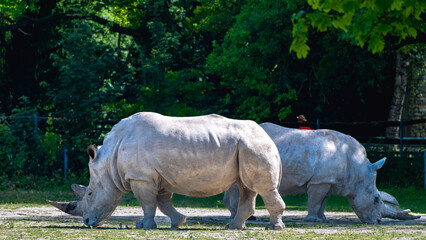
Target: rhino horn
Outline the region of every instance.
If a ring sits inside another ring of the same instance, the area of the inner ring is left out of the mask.
[[[399,204],[396,198],[388,193],[384,192],[385,191],[380,191],[380,195],[383,201],[384,202],[389,203],[394,205],[399,206]]]
[[[382,217],[385,218],[389,218],[401,220],[411,220],[420,218],[422,216],[418,216],[409,214],[409,212],[412,210],[402,210],[397,207],[392,205],[384,204],[384,206],[382,210]]]
[[[79,184],[72,184],[71,187],[74,192],[79,199],[82,199],[85,194],[87,187]]]
[[[380,160],[370,165],[370,168],[374,171],[376,171],[381,168],[384,164],[386,160],[386,157],[385,157]]]
[[[79,201],[67,202],[56,202],[48,200],[46,200],[47,202],[60,210],[68,214],[76,216],[83,216],[83,213],[80,207],[79,206]]]

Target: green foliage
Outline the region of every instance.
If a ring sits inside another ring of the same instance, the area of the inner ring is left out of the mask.
[[[23,15],[28,12],[33,13],[34,13],[38,12],[39,8],[38,4],[39,0],[3,0],[0,4],[0,13],[2,13],[14,20],[17,19]]]
[[[381,1],[371,1],[349,0],[340,1],[336,0],[321,1],[315,0],[307,0],[312,9],[307,12],[301,11],[293,15],[293,41],[290,50],[296,53],[298,58],[305,58],[309,50],[308,41],[308,36],[309,28],[313,28],[317,31],[322,32],[326,31],[331,28],[343,30],[354,43],[362,48],[368,42],[368,50],[374,53],[383,52],[385,45],[385,38],[389,36],[394,38],[393,44],[397,44],[408,38],[416,38],[419,31],[423,33],[425,24],[422,18],[426,6],[425,2],[420,0],[406,1],[401,0]]]
[[[222,77],[221,87],[225,93],[222,97],[223,107],[219,112],[229,116],[248,118],[258,121],[262,121],[272,116],[277,116],[281,121],[291,112],[289,105],[297,98],[296,93],[282,77],[283,70],[282,57],[286,52],[282,39],[287,39],[289,30],[285,28],[285,22],[283,16],[288,15],[287,6],[281,1],[267,1],[259,3],[255,1],[248,1],[242,8],[241,12],[237,17],[237,21],[227,33],[222,45],[216,45],[214,51],[208,56],[208,72]]]
[[[129,0],[124,1],[38,0],[21,1],[7,0],[0,3],[0,29],[17,24],[24,26],[10,31],[0,31],[0,89],[1,114],[7,117],[0,124],[1,139],[4,143],[0,148],[0,177],[31,186],[44,182],[48,184],[58,184],[63,182],[63,149],[69,149],[69,178],[82,183],[88,180],[86,148],[90,144],[101,144],[104,136],[117,121],[139,111],[152,111],[175,116],[184,116],[217,113],[230,117],[263,121],[293,121],[296,114],[305,114],[309,120],[369,120],[384,119],[392,85],[385,81],[393,77],[393,54],[372,55],[365,50],[352,47],[348,42],[356,43],[364,41],[372,51],[383,48],[388,35],[400,31],[407,38],[419,35],[418,20],[421,16],[418,5],[408,9],[408,2],[393,1],[370,4],[357,1],[242,1],[216,1],[194,0],[177,1]],[[377,11],[415,20],[387,22],[366,10],[373,8]],[[36,134],[32,117],[35,113],[48,119],[39,120]],[[59,14],[64,18],[43,21]],[[367,108],[373,101],[378,107]],[[382,34],[369,35],[373,30]],[[320,32],[312,34],[312,27]],[[297,57],[288,50],[297,52]]]
[[[424,180],[423,165],[424,157],[424,153],[425,149],[420,148],[416,151],[403,151],[403,155],[401,158],[399,151],[390,151],[384,152],[379,149],[372,149],[368,150],[368,156],[372,163],[384,157],[387,157],[386,163],[383,168],[379,170],[377,180],[377,184],[382,187],[390,188],[401,187],[408,187],[415,188],[419,189],[423,187]]]
[[[55,164],[57,163],[57,156],[61,149],[61,136],[55,132],[51,126],[53,122],[49,121],[45,133],[39,131],[35,110],[24,106],[26,98],[20,98],[23,100],[23,106],[19,108],[15,108],[12,115],[7,119],[0,122],[0,140],[2,144],[0,148],[0,174],[1,178],[8,181],[0,181],[4,183],[0,187],[1,188],[15,187],[26,188],[37,188],[38,184],[45,181],[48,176],[53,177]],[[62,179],[56,179],[55,184],[59,183]]]

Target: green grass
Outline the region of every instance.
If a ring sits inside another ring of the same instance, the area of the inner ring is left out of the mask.
[[[31,219],[0,219],[0,239],[178,239],[185,238],[208,239],[426,239],[425,231],[426,225],[424,223],[405,225],[392,224],[388,225],[378,225],[352,224],[347,225],[317,224],[308,225],[295,222],[286,222],[286,228],[282,231],[264,231],[264,225],[258,224],[247,224],[248,230],[243,231],[235,230],[224,230],[225,222],[202,222],[201,218],[193,217],[179,230],[171,230],[168,222],[157,222],[159,229],[147,231],[135,229],[135,221],[113,220],[109,219],[102,227],[93,229],[85,227],[80,219],[70,218],[47,217],[41,220]],[[0,216],[2,210],[41,205],[46,205],[45,199],[61,201],[77,200],[72,191],[50,189],[44,191],[14,190],[0,191]],[[420,213],[426,213],[426,189],[381,189],[395,196],[399,201],[402,208],[411,208]],[[193,198],[175,194],[173,202],[178,207],[223,208],[222,200],[223,194],[207,198]],[[334,195],[329,197],[326,211],[352,211],[346,198]],[[306,210],[307,195],[288,196],[284,197],[288,210]],[[139,207],[140,205],[132,193],[124,195],[120,204],[122,206]],[[264,208],[262,200],[257,198],[257,208]]]
[[[134,223],[123,221],[109,221],[102,227],[92,229],[86,227],[82,227],[81,223],[73,220],[59,219],[50,221],[42,220],[24,220],[0,222],[0,238],[15,239],[123,239],[180,239],[184,238],[207,239],[424,239],[425,235],[421,232],[425,225],[413,226],[400,226],[396,225],[388,226],[371,226],[359,224],[346,227],[339,226],[335,227],[324,224],[310,225],[289,225],[282,231],[267,231],[263,230],[263,226],[252,224],[248,224],[248,230],[243,231],[237,230],[224,230],[224,223],[208,223],[190,222],[186,224],[179,230],[171,230],[169,226],[159,224],[159,229],[146,231],[133,228]]]
[[[77,199],[70,189],[69,191],[51,189],[51,190],[42,191],[24,190],[10,190],[0,191],[0,204],[12,203],[17,204],[45,204],[46,199],[58,201],[71,201]],[[396,197],[400,204],[400,208],[405,209],[413,209],[414,212],[421,213],[426,213],[426,189],[402,188],[395,188],[393,189],[379,189],[386,192],[387,192]],[[206,198],[198,198],[190,197],[174,194],[173,198],[173,202],[176,207],[214,208],[225,208],[222,202],[223,194],[218,195]],[[346,197],[332,195],[328,197],[326,211],[351,212],[352,210]],[[286,210],[307,210],[307,194],[304,194],[297,195],[285,196],[284,200],[287,206]],[[123,206],[141,206],[132,193],[128,193],[123,195],[120,205]],[[258,195],[255,207],[260,209],[265,208],[262,199]]]

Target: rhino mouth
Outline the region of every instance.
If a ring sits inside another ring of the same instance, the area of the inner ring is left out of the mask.
[[[102,225],[104,223],[98,220],[100,219],[96,218],[94,219],[86,218],[83,220],[85,225],[88,227],[92,227],[94,228]]]
[[[113,211],[110,211],[104,214],[101,214],[101,215],[90,218],[91,217],[83,217],[83,220],[84,224],[88,227],[93,227],[93,228],[97,227],[102,226],[107,219],[112,215]]]

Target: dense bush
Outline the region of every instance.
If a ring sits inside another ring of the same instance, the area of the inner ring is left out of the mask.
[[[388,188],[397,187],[411,187],[422,188],[424,184],[424,154],[425,148],[419,147],[408,149],[405,147],[401,158],[399,151],[388,149],[384,150],[382,146],[379,148],[373,148],[368,150],[368,157],[372,163],[384,157],[387,158],[385,165],[378,171],[377,180],[377,185]]]

